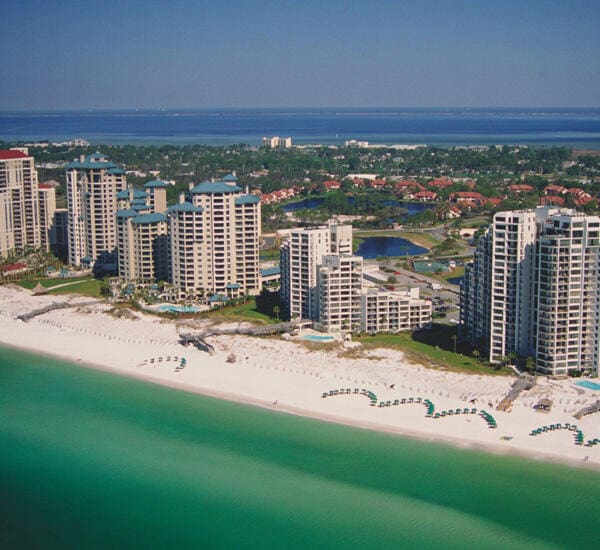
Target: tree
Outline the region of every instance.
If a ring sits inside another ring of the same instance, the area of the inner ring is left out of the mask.
[[[455,334],[450,338],[452,338],[454,347],[454,352],[456,355],[457,351],[457,335]]]
[[[480,354],[479,350],[475,349],[472,352],[472,356],[479,362]]]
[[[273,314],[279,322],[279,320],[280,309],[279,305],[275,305],[274,307],[273,305]]]
[[[536,361],[534,357],[529,355],[526,359],[525,365],[525,369],[529,372],[533,372],[535,371]]]

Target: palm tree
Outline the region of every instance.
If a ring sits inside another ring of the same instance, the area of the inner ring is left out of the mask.
[[[273,316],[274,314],[276,318],[279,322],[279,317],[280,309],[279,305],[275,305],[273,308]]]
[[[478,362],[479,360],[480,354],[479,350],[475,349],[472,351],[472,355]]]
[[[457,351],[457,336],[456,334],[451,337],[453,341],[454,347],[454,352],[456,355]]]

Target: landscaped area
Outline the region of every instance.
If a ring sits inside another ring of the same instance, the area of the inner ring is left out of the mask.
[[[454,352],[455,346],[456,327],[438,324],[434,324],[431,329],[423,329],[414,333],[406,332],[395,334],[356,335],[353,340],[369,348],[385,347],[398,349],[404,352],[408,360],[428,366],[478,374],[509,374],[509,369],[498,369],[473,357],[471,348],[462,344],[456,340],[456,353]]]
[[[16,283],[23,288],[31,290],[39,283],[46,288],[49,289],[47,293],[52,295],[67,294],[76,294],[96,298],[101,298],[101,289],[102,281],[89,276],[85,277],[61,278],[49,278],[35,279],[20,281]]]

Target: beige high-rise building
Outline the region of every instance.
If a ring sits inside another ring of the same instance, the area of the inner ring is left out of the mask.
[[[40,243],[41,247],[48,251],[50,250],[52,237],[54,232],[54,227],[56,207],[56,199],[55,188],[46,184],[39,184],[39,207],[40,229]]]
[[[512,354],[536,358],[536,369],[546,374],[561,375],[573,371],[586,371],[597,375],[600,362],[598,343],[600,331],[600,279],[600,218],[563,208],[539,207],[533,210],[499,212],[494,217],[493,223],[480,240],[472,265],[467,266],[461,289],[460,335],[486,354],[491,363],[502,363]]]
[[[116,269],[116,256],[117,234],[116,227],[117,193],[126,188],[126,180],[125,171],[119,168],[103,154],[95,153],[68,164],[66,173],[67,185],[67,197],[69,216],[69,261],[72,265],[93,267],[97,263],[106,269],[112,270]]]
[[[116,215],[118,272],[120,277],[128,281],[145,282],[156,280],[168,280],[168,244],[166,206],[166,184],[162,182],[150,182],[144,186],[144,191],[130,187],[115,194],[119,209]],[[155,207],[163,208],[158,213]]]
[[[24,250],[28,248],[37,248],[41,246],[39,206],[38,179],[33,157],[29,155],[26,149],[0,150],[0,254],[3,258],[15,250]]]
[[[318,305],[318,315],[314,327],[326,332],[354,332],[360,329],[361,323],[361,298],[363,286],[363,257],[341,254],[327,254],[322,257],[321,264],[317,269]]]
[[[237,184],[234,176],[227,176],[221,181],[201,183],[190,188],[190,203],[201,210],[202,229],[198,230],[194,229],[191,234],[199,231],[201,235],[198,285],[197,290],[202,289],[205,293],[233,298],[246,294],[259,294],[261,286],[259,272],[259,242],[261,227],[260,198],[246,193]],[[172,234],[171,239],[190,247],[199,246],[192,237],[187,241],[179,235]],[[172,273],[181,271],[181,266],[172,254]]]
[[[380,332],[391,333],[407,330],[413,330],[430,326],[432,318],[432,303],[428,300],[420,299],[420,294],[418,286],[405,291],[387,291],[380,289],[372,288],[364,290],[361,297],[361,330],[368,333],[376,333]]]
[[[281,247],[280,252],[281,286],[280,294],[284,317],[291,319],[308,319],[317,320],[319,312],[318,305],[318,280],[317,267],[322,264],[323,256],[341,251],[345,253],[352,250],[352,226],[335,226],[293,229]],[[332,239],[335,243],[332,247]]]

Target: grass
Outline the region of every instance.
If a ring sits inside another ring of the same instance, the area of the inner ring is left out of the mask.
[[[355,341],[359,342],[368,348],[374,349],[383,347],[398,349],[404,352],[409,360],[427,366],[442,368],[454,371],[476,374],[505,375],[511,372],[507,369],[497,369],[477,360],[470,355],[471,348],[457,341],[457,353],[454,353],[454,341],[452,337],[457,333],[457,327],[435,324],[429,329],[424,329],[414,333],[406,332],[395,334],[359,335],[354,337]]]
[[[267,249],[260,251],[260,260],[279,260],[280,255],[280,251],[279,248],[275,248],[271,249]]]
[[[257,310],[255,299],[252,299],[247,302],[230,306],[227,306],[220,309],[216,309],[206,313],[207,318],[225,321],[247,322],[263,324],[273,324],[279,321],[266,314]]]
[[[88,275],[83,277],[61,278],[41,278],[28,280],[16,281],[15,283],[23,288],[31,290],[40,282],[45,288],[51,288],[55,286],[72,282],[82,281],[86,281],[92,279]]]
[[[75,284],[56,289],[52,289],[47,293],[52,295],[65,294],[77,294],[93,298],[101,298],[102,296],[100,291],[101,285],[101,280],[90,278],[76,283]]]
[[[444,281],[455,278],[462,277],[464,276],[465,269],[464,266],[456,266],[452,271],[439,273],[440,274],[434,273],[426,274],[430,277],[438,279]]]

